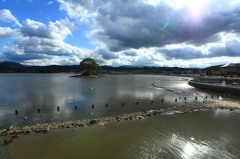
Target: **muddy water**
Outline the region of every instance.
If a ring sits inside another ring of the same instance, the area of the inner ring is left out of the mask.
[[[217,110],[210,112],[197,112],[189,114],[181,114],[170,116],[155,117],[140,121],[136,121],[111,124],[104,127],[87,127],[76,129],[70,129],[55,131],[48,134],[33,134],[22,136],[14,141],[13,143],[6,146],[0,143],[0,158],[25,158],[23,159],[33,158],[133,158],[239,158],[240,136],[240,129],[239,125],[240,119],[240,111]],[[201,101],[207,96],[216,98],[216,93],[197,89],[186,84],[190,78],[164,76],[144,75],[117,75],[107,76],[100,78],[72,78],[65,74],[1,74],[0,79],[0,128],[7,128],[11,125],[16,126],[21,126],[54,121],[62,121],[107,116],[116,114],[129,113],[143,110],[164,108],[174,106],[185,102],[184,97],[188,98],[186,102],[192,103]],[[239,101],[239,97],[226,96],[220,97],[220,100],[228,100]],[[19,115],[14,115],[17,108]],[[3,141],[4,137],[0,137],[0,141]],[[36,111],[40,108],[40,114]],[[59,105],[59,111],[56,110]],[[194,99],[197,95],[198,99]],[[164,102],[160,101],[164,98]],[[95,107],[92,109],[93,103]]]
[[[86,127],[82,128],[68,129],[52,132],[48,134],[32,134],[20,137],[11,144],[7,146],[1,146],[0,151],[0,158],[20,158],[29,159],[33,158],[37,159],[44,158],[58,159],[63,158],[116,158],[137,159],[141,158],[145,159],[168,158],[214,158],[236,159],[240,157],[240,129],[239,125],[240,119],[240,111],[216,110],[218,111],[198,112],[187,114],[181,114],[170,116],[164,116],[149,118],[145,120],[117,123],[102,127]]]

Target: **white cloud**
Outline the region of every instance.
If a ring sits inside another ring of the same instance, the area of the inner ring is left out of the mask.
[[[16,25],[21,27],[22,26],[19,22],[16,17],[12,15],[12,13],[8,10],[6,9],[2,9],[4,10],[0,10],[0,21],[9,22],[7,23],[12,22]]]
[[[57,0],[60,4],[60,10],[66,12],[70,18],[76,19],[77,21],[84,22],[89,22],[90,18],[96,15],[93,10],[94,4],[92,0],[74,0],[70,1],[62,0]]]
[[[18,29],[12,29],[9,27],[0,27],[0,38],[20,38],[21,36],[21,34]]]
[[[62,19],[59,21],[51,22],[50,21],[48,25],[43,24],[43,23],[28,19],[26,19],[25,22],[25,24],[21,29],[22,34],[26,36],[33,37],[35,36],[36,37],[54,39],[64,40],[67,36],[72,34],[70,28],[71,30],[74,26],[74,24],[67,19],[62,20]]]
[[[75,25],[67,19],[51,22],[47,25],[37,21],[26,19],[24,25],[18,30],[13,30],[9,28],[5,28],[5,34],[0,35],[0,36],[8,38],[16,31],[16,34],[22,34],[22,37],[15,41],[12,46],[8,46],[3,53],[8,60],[18,61],[23,63],[34,64],[34,63],[40,65],[47,63],[54,64],[66,64],[68,61],[70,65],[75,62],[80,62],[75,59],[81,60],[85,57],[89,57],[92,52],[88,50],[79,48],[66,43],[64,41],[67,37],[72,34],[71,30]],[[41,63],[41,59],[43,62]]]
[[[123,65],[169,66],[196,67],[208,66],[214,64],[235,61],[239,61],[239,50],[240,42],[239,38],[240,13],[237,9],[240,5],[234,0],[227,1],[223,0],[197,0],[191,3],[186,3],[190,0],[136,0],[132,1],[120,0],[55,0],[60,3],[59,11],[67,13],[69,19],[65,19],[59,20],[45,24],[36,20],[26,19],[22,27],[18,30],[10,28],[0,28],[4,31],[0,35],[2,38],[22,36],[19,40],[15,41],[7,50],[4,54],[4,58],[13,59],[28,64],[34,65],[65,64],[75,64],[86,57],[90,57],[94,58],[103,65],[112,65],[116,66]],[[67,37],[73,35],[72,31],[78,23],[90,26],[91,30],[87,33],[88,37],[99,45],[94,50],[85,50],[75,46],[65,43]],[[11,22],[17,23],[11,20]]]

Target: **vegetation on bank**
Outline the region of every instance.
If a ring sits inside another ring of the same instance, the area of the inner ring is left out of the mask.
[[[121,66],[117,67],[109,66],[99,66],[96,62],[94,63],[93,61],[93,67],[91,66],[91,70],[95,69],[97,73],[101,72],[104,74],[143,74],[166,75],[180,76],[191,77],[211,77],[224,78],[228,77],[233,78],[240,78],[240,74],[237,73],[235,67],[233,68],[229,66],[230,67],[223,68],[219,66],[218,65],[217,70],[210,69],[213,67],[203,68],[185,68],[173,67],[141,66]],[[18,63],[12,62],[0,62],[0,73],[80,73],[79,65],[59,65],[39,66],[32,66],[22,65]],[[94,60],[89,58],[88,58],[89,61]],[[211,73],[209,73],[209,68],[211,71]],[[92,72],[94,75],[94,71]]]

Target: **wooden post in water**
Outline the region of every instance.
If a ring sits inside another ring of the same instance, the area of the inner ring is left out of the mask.
[[[136,104],[137,105],[140,103],[137,101]]]
[[[152,99],[151,104],[153,104],[153,100]]]
[[[162,99],[161,102],[164,102],[164,99]]]
[[[18,110],[15,110],[15,115],[18,115]]]
[[[185,102],[186,101],[186,97],[184,97]]]
[[[57,106],[57,110],[59,113],[60,108],[61,107]]]
[[[38,113],[40,113],[40,109],[39,108],[37,109]]]
[[[108,107],[108,104],[106,104],[106,107]]]
[[[197,100],[198,99],[196,95],[195,100]]]
[[[124,105],[124,103],[122,103],[122,108]]]
[[[96,108],[95,107],[94,103],[92,106],[92,109]]]
[[[75,110],[77,110],[77,106],[75,106]]]
[[[176,97],[175,102],[177,102],[177,98]]]

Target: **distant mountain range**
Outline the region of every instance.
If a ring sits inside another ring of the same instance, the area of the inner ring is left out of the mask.
[[[240,64],[238,63],[231,63],[233,64],[221,65],[213,66],[202,69],[203,68],[190,68],[168,67],[163,67],[147,66],[137,65],[139,66],[124,65],[119,67],[105,66],[101,66],[102,69],[104,73],[112,74],[113,73],[121,73],[142,74],[198,74],[217,75],[231,75],[240,76]],[[23,65],[19,63],[13,62],[1,62],[0,65],[0,73],[79,73],[80,71],[80,66],[78,65],[61,65],[39,66],[35,66]]]
[[[0,65],[0,72],[5,73],[53,73],[70,72],[79,73],[80,69],[79,65],[60,65],[40,66],[33,66],[23,65],[19,63],[13,62],[1,62]],[[162,73],[166,74],[171,73],[177,74],[182,73],[204,73],[206,69],[194,68],[188,68],[168,67],[163,67],[147,66],[137,65],[139,66],[124,65],[119,67],[105,66],[101,66],[104,72],[107,73],[112,73],[116,72],[123,73],[137,73],[135,74],[142,73],[140,74],[148,73],[156,74],[158,73]]]

